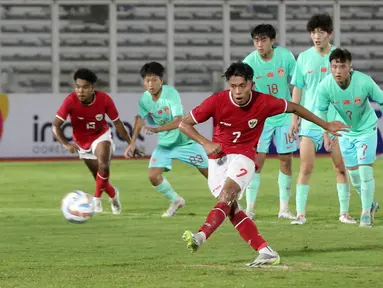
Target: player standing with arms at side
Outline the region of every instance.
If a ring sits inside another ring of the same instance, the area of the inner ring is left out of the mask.
[[[278,218],[289,219],[296,219],[289,210],[289,205],[292,177],[292,155],[297,149],[294,137],[289,137],[289,131],[291,123],[291,114],[285,113],[271,117],[266,120],[265,125],[258,143],[256,160],[258,168],[253,177],[246,190],[246,194],[247,208],[246,213],[252,220],[254,217],[254,207],[260,184],[260,174],[271,143],[274,138],[276,146],[280,161],[280,168],[278,178],[280,205]],[[257,26],[252,30],[251,35],[256,50],[249,54],[243,61],[251,66],[254,72],[255,90],[265,94],[269,94],[275,97],[284,99],[291,100],[291,96],[289,86],[289,79],[293,74],[296,62],[292,53],[288,50],[282,47],[275,45],[276,31],[272,25],[266,24],[262,24]]]
[[[277,265],[280,261],[278,253],[272,250],[260,235],[255,224],[239,207],[238,202],[251,179],[255,170],[255,148],[263,129],[266,118],[283,113],[294,113],[308,120],[316,123],[325,129],[333,133],[344,130],[346,126],[340,122],[327,123],[299,105],[294,103],[252,90],[254,73],[251,67],[245,63],[238,62],[231,65],[224,74],[230,89],[215,94],[206,99],[201,105],[195,108],[181,121],[180,130],[194,140],[202,145],[209,156],[209,168],[208,185],[213,195],[217,198],[218,204],[210,211],[205,222],[196,234],[186,230],[182,238],[187,243],[187,247],[193,251],[197,250],[224,221],[227,216],[245,241],[255,250],[259,251],[259,256],[248,266],[253,267],[264,265]],[[212,141],[208,140],[197,132],[194,125],[208,120],[213,117],[214,131]]]
[[[375,212],[379,209],[379,205],[374,199],[375,184],[373,166],[376,158],[377,140],[377,123],[378,119],[374,110],[370,104],[369,97],[380,104],[382,108],[383,102],[383,92],[370,76],[358,71],[352,71],[352,57],[349,51],[337,48],[331,54],[329,59],[332,75],[328,75],[320,84],[318,89],[317,106],[318,110],[322,111],[322,117],[326,119],[329,106],[332,104],[342,118],[344,122],[351,126],[350,131],[343,133],[343,137],[339,137],[339,146],[352,183],[361,197],[362,205],[362,211],[360,219],[360,227],[372,227]],[[327,146],[332,145],[329,142]]]
[[[170,205],[167,211],[161,217],[167,217],[174,216],[177,210],[185,205],[185,200],[176,193],[166,179],[162,176],[163,172],[171,171],[173,159],[177,159],[196,168],[207,178],[208,174],[208,161],[207,156],[202,146],[196,143],[184,134],[179,131],[178,127],[184,115],[180,97],[178,91],[173,87],[163,84],[163,77],[165,69],[159,62],[151,62],[145,64],[141,69],[140,74],[144,81],[144,86],[146,90],[142,95],[139,102],[139,111],[136,119],[131,143],[124,154],[128,158],[135,149],[135,142],[142,127],[149,133],[157,133],[159,137],[158,145],[153,153],[149,162],[148,176],[151,183],[156,190],[162,194],[170,201]],[[158,126],[154,127],[145,126],[145,118],[150,123]]]
[[[78,153],[81,160],[82,158],[96,180],[96,190],[94,196],[95,208],[95,212],[102,212],[101,195],[104,190],[109,196],[113,214],[121,214],[121,204],[119,198],[119,191],[109,183],[111,157],[115,147],[112,138],[110,128],[105,119],[105,113],[112,120],[120,136],[129,144],[131,140],[129,135],[120,119],[114,103],[110,96],[103,92],[95,91],[95,84],[97,80],[96,74],[88,69],[79,69],[74,73],[75,88],[75,92],[68,95],[57,112],[52,128],[54,134],[57,140],[71,153]],[[69,115],[73,130],[73,138],[76,143],[69,143],[65,138],[61,127]]]
[[[317,95],[317,91],[319,84],[330,72],[329,54],[336,48],[329,43],[332,36],[333,28],[333,22],[331,18],[328,14],[316,14],[310,18],[307,24],[307,31],[310,33],[314,46],[306,50],[299,55],[291,83],[294,86],[293,91],[292,102],[300,104],[310,111],[315,111],[315,106]],[[321,128],[314,124],[303,119],[300,124],[300,131],[298,127],[298,118],[293,114],[290,133],[290,137],[297,135],[299,130],[300,143],[300,169],[296,187],[296,202],[297,218],[290,224],[297,224],[301,225],[306,223],[306,205],[309,189],[309,182],[314,165],[316,151],[320,149],[324,141],[324,137],[334,137],[323,132]],[[355,224],[357,222],[349,216],[350,189],[347,174],[339,148],[338,140],[336,137],[332,142],[331,151],[331,155],[336,176],[338,196],[340,204],[340,215],[339,220],[343,223]],[[330,111],[328,114],[328,120],[333,120],[338,117],[334,108],[330,106]]]

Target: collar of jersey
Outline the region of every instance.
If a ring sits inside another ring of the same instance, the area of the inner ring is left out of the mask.
[[[232,100],[232,95],[230,90],[229,93],[229,97],[233,105],[234,105],[241,108],[244,107],[246,107],[251,101],[253,96],[252,94],[252,90],[251,93],[249,100],[246,104],[241,106],[235,103],[233,99]]]

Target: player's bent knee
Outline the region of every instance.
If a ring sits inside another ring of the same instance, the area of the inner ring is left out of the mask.
[[[108,172],[109,170],[109,162],[99,161],[98,166],[98,170],[104,173]]]
[[[161,184],[162,180],[162,176],[160,172],[158,171],[149,169],[148,174],[149,181],[151,182],[153,186],[157,186]]]
[[[314,164],[309,162],[306,162],[302,161],[301,164],[300,169],[300,173],[306,175],[310,175],[312,173],[314,166]]]
[[[346,175],[346,169],[344,165],[342,164],[344,163],[342,163],[338,165],[334,165],[333,168],[337,175],[338,174]]]
[[[239,193],[236,191],[232,189],[227,190],[223,189],[218,197],[218,201],[221,202],[227,203],[228,205],[232,205],[232,204],[236,199],[237,201],[238,195]]]
[[[234,201],[236,201],[241,191],[241,189],[239,185],[233,180],[229,178],[227,178],[224,186],[218,198],[219,201],[222,202],[229,203],[227,204],[232,205]]]
[[[292,169],[292,159],[290,154],[288,155],[284,155],[281,157],[280,158],[280,169],[283,171],[287,171]]]

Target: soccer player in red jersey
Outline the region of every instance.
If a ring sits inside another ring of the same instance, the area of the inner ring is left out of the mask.
[[[255,267],[263,265],[276,265],[280,263],[280,258],[277,252],[271,249],[266,241],[261,237],[255,224],[239,207],[237,200],[241,199],[244,190],[252,178],[255,168],[255,148],[263,129],[266,118],[283,113],[293,113],[303,118],[313,122],[335,135],[339,135],[338,131],[347,131],[347,126],[339,121],[325,122],[301,106],[294,103],[252,90],[254,84],[252,80],[254,73],[251,67],[246,63],[238,62],[231,65],[224,74],[230,89],[215,94],[206,99],[201,105],[195,108],[182,121],[179,127],[182,132],[203,146],[209,156],[208,187],[219,202],[209,213],[205,222],[197,234],[187,230],[183,235],[183,240],[187,242],[187,246],[193,252],[197,250],[224,221],[227,216],[244,240],[255,250],[259,251],[259,256],[248,266]],[[199,134],[193,125],[207,121],[211,117],[213,118],[214,130],[212,142]]]
[[[110,171],[110,163],[112,154],[115,148],[112,138],[110,128],[105,118],[105,113],[112,120],[120,136],[130,145],[131,139],[124,125],[120,119],[118,112],[112,99],[108,94],[95,90],[95,84],[97,80],[96,74],[88,69],[79,69],[74,73],[75,88],[75,92],[68,95],[57,112],[52,128],[54,134],[57,140],[71,153],[78,153],[81,160],[82,158],[96,180],[96,190],[94,196],[95,212],[102,212],[101,195],[104,190],[109,196],[113,214],[121,214],[121,204],[119,198],[119,190],[108,182]],[[69,115],[73,130],[73,139],[76,143],[69,143],[64,136],[62,126]]]

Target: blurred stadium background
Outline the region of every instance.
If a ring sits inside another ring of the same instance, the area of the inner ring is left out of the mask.
[[[51,110],[45,121],[38,110],[27,121],[38,118],[45,124],[49,121],[66,93],[73,89],[72,75],[76,68],[86,66],[96,71],[100,79],[98,89],[111,93],[132,93],[130,106],[136,106],[135,101],[142,89],[139,68],[147,61],[155,60],[165,64],[167,71],[166,82],[182,92],[184,105],[188,108],[199,103],[200,99],[225,86],[220,76],[230,62],[240,60],[253,49],[250,31],[255,25],[268,22],[277,28],[277,43],[290,49],[296,56],[312,44],[305,27],[310,16],[319,12],[328,12],[333,16],[335,27],[333,44],[348,49],[354,54],[354,69],[369,73],[379,85],[383,85],[383,1],[369,1],[341,0],[337,1],[293,0],[280,1],[212,0],[153,0],[140,1],[126,0],[93,0],[81,1],[59,0],[16,0],[8,1],[0,0],[0,51],[1,91],[12,102],[12,94],[60,94],[59,101],[46,104],[45,109]],[[4,134],[10,124],[15,120],[6,120],[4,126]],[[27,156],[18,152],[12,156]],[[195,101],[184,100],[188,97]],[[4,109],[0,101],[0,110]],[[30,105],[23,100],[24,105]]]
[[[225,1],[214,0],[204,1],[175,0],[137,1],[122,0],[118,1],[87,0],[87,1],[14,0],[0,2],[1,16],[1,64],[3,93],[68,92],[72,89],[71,74],[75,68],[86,65],[93,68],[101,77],[101,89],[111,92],[130,92],[142,90],[138,70],[145,61],[154,60],[167,64],[167,82],[184,92],[197,91],[211,91],[215,84],[214,72],[221,72],[231,61],[243,59],[252,49],[250,33],[251,28],[258,24],[267,22],[275,26],[278,32],[277,43],[290,49],[296,56],[311,45],[305,26],[308,19],[314,13],[326,11],[332,15],[335,23],[334,44],[351,50],[355,57],[354,68],[371,74],[376,81],[383,85],[383,1],[272,1],[245,1],[241,0]]]

